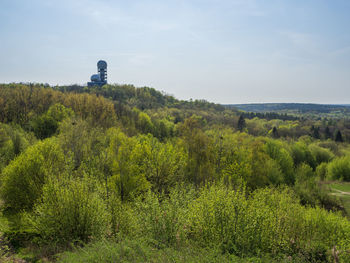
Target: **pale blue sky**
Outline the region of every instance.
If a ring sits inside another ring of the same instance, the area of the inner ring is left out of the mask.
[[[132,84],[138,86],[150,86],[174,95],[182,99],[203,99],[220,103],[281,102],[350,103],[350,0],[344,0],[154,0],[146,1],[120,0],[0,0],[0,82],[36,82],[62,85],[67,84],[85,84],[96,70],[96,62],[100,59],[107,60],[109,83]]]

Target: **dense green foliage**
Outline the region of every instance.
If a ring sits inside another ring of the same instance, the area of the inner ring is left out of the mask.
[[[45,184],[42,195],[42,200],[37,203],[31,216],[30,220],[34,228],[40,235],[43,241],[47,242],[51,245],[67,244],[70,242],[78,241],[87,242],[93,239],[101,238],[106,232],[108,225],[108,217],[105,205],[102,199],[89,183],[86,179],[76,178],[72,179],[65,178],[60,180],[52,179]]]
[[[0,85],[0,189],[3,217],[9,222],[8,227],[0,230],[17,247],[25,246],[34,247],[37,254],[53,259],[55,254],[79,245],[76,254],[66,253],[59,258],[64,262],[111,262],[118,259],[128,262],[148,261],[153,262],[230,262],[244,262],[250,258],[256,262],[290,261],[301,262],[348,262],[350,258],[350,224],[345,204],[327,189],[328,180],[350,181],[350,150],[347,120],[316,120],[305,118],[285,118],[277,113],[276,118],[249,118],[243,114],[206,101],[181,101],[150,88],[112,85],[91,88],[75,86],[50,88],[38,85]],[[326,126],[329,133],[342,130],[344,143],[326,136]],[[165,254],[173,255],[174,261]]]
[[[328,169],[329,178],[333,180],[339,180],[350,181],[350,157],[348,156],[343,156],[345,157],[341,157],[334,160],[329,164]]]
[[[84,248],[79,248],[76,253],[67,252],[61,256],[58,262],[67,263],[75,262],[90,263],[97,263],[104,262],[108,263],[121,262],[150,262],[157,263],[155,262],[170,263],[174,262],[191,263],[212,263],[216,262],[225,263],[231,262],[236,263],[273,263],[282,262],[279,260],[274,260],[269,257],[263,259],[255,257],[243,259],[233,255],[223,255],[218,251],[203,249],[191,246],[181,248],[181,251],[170,247],[159,249],[155,249],[142,239],[137,239],[135,240],[127,240],[120,242],[109,242],[103,241],[89,245]],[[287,257],[284,261],[288,262]],[[299,262],[303,262],[301,259]]]
[[[59,175],[64,172],[65,166],[65,158],[62,150],[60,150],[58,145],[52,139],[40,142],[30,147],[21,155],[12,162],[3,170],[1,178],[2,182],[1,196],[7,207],[17,212],[24,210],[30,210],[37,199],[41,197],[42,192],[42,188],[49,176]]]

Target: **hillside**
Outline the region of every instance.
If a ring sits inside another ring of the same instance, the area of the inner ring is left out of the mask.
[[[284,114],[246,113],[202,100],[183,101],[148,87],[137,88],[131,85],[106,85],[100,88],[94,87],[67,86],[53,87],[36,84],[0,84],[0,262],[268,262],[350,262],[350,232],[348,186],[350,179],[350,121],[346,118],[301,118]]]

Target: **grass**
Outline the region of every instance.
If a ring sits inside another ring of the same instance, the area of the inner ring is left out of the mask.
[[[66,252],[60,255],[57,262],[64,263],[92,263],[103,262],[110,263],[114,262],[135,263],[141,262],[158,263],[198,263],[196,262],[211,263],[217,262],[224,263],[255,263],[300,262],[305,262],[299,259],[294,259],[286,257],[276,260],[269,258],[241,258],[231,255],[225,255],[218,251],[189,246],[178,249],[172,248],[166,248],[158,249],[141,240],[126,240],[121,242],[103,241],[88,245],[83,248],[78,248],[72,252]]]
[[[338,197],[342,201],[343,205],[348,217],[350,217],[350,183],[346,182],[332,182],[327,185],[331,188],[330,189],[333,196],[334,195]]]
[[[344,192],[348,192],[350,196],[350,183],[346,182],[340,183],[342,182],[337,182],[339,183],[332,183],[328,185],[333,189]]]

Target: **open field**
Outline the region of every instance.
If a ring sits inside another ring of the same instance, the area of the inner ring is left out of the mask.
[[[346,211],[348,216],[350,216],[350,183],[340,182],[336,182],[328,184],[333,195],[338,196],[342,202]]]
[[[350,183],[343,182],[341,183],[331,183],[329,186],[333,189],[343,192],[344,192],[345,195],[346,193],[350,195]]]

